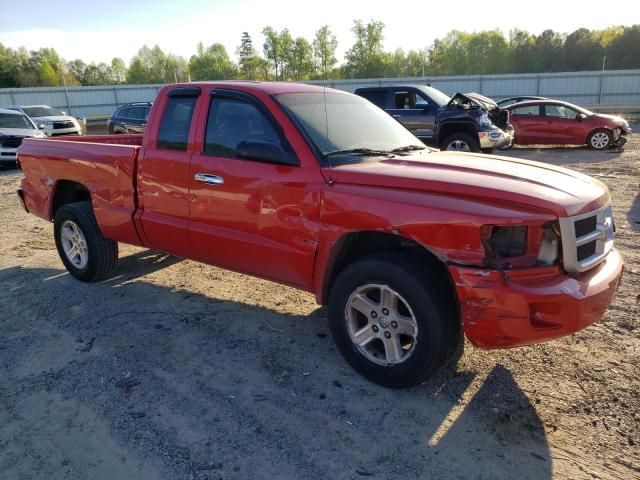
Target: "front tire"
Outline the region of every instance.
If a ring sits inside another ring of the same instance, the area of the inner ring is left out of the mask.
[[[457,311],[452,304],[451,296],[443,292],[442,279],[434,277],[427,266],[418,264],[412,258],[402,254],[384,254],[358,260],[340,273],[331,290],[329,302],[329,322],[333,338],[339,350],[350,365],[364,377],[377,384],[394,388],[402,388],[421,384],[445,364],[457,345],[460,337],[460,324]]]
[[[464,152],[480,152],[478,141],[469,134],[463,132],[460,132],[449,135],[440,145],[441,150]]]
[[[612,140],[612,135],[608,130],[604,129],[598,129],[591,133],[587,139],[587,143],[589,147],[595,150],[603,150],[611,146]]]
[[[84,282],[95,282],[108,277],[117,264],[118,254],[118,247],[117,242],[104,238],[96,221],[91,202],[85,201],[65,205],[56,212],[54,223],[54,233],[56,246],[61,260],[71,275]]]

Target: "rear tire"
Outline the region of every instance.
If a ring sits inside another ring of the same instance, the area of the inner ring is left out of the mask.
[[[400,388],[421,384],[447,363],[459,344],[461,331],[458,311],[449,293],[443,291],[445,282],[435,276],[429,268],[407,255],[394,253],[367,257],[348,266],[338,276],[330,292],[329,305],[329,322],[333,338],[338,348],[348,363],[363,376],[373,382],[387,387]]]
[[[471,152],[480,152],[478,141],[469,134],[462,132],[458,132],[448,136],[440,145],[441,150]]]
[[[612,135],[608,130],[604,129],[597,129],[590,134],[587,140],[587,143],[590,148],[596,150],[603,150],[611,146],[612,142]]]
[[[96,282],[109,276],[117,264],[118,254],[118,246],[117,242],[105,238],[100,231],[90,201],[66,204],[59,209],[55,216],[54,225],[54,233],[56,246],[61,260],[71,275],[84,282]]]

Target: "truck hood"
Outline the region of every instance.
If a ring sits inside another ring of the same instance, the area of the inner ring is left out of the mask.
[[[0,128],[0,136],[8,136],[29,137],[33,137],[37,135],[38,130],[34,129],[20,128]]]
[[[468,104],[490,111],[496,108],[499,108],[496,102],[489,98],[474,92],[464,94],[460,93],[456,93],[451,99],[447,105],[447,107],[463,104]]]
[[[592,211],[606,204],[610,199],[607,187],[597,180],[571,170],[542,163],[518,159],[469,153],[447,152],[431,152],[425,150],[406,157],[397,156],[379,161],[333,167],[330,172],[332,182],[336,184],[350,184],[428,192],[442,195],[471,198],[503,204],[519,204],[519,209],[523,207],[551,212],[560,218]]]

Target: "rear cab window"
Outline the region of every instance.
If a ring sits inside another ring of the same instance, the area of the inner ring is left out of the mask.
[[[162,116],[158,133],[157,148],[161,149],[178,150],[187,150],[190,129],[193,115],[197,100],[197,96],[169,96]]]
[[[387,96],[387,90],[377,90],[375,91],[371,91],[359,92],[359,95],[381,108],[386,108]]]

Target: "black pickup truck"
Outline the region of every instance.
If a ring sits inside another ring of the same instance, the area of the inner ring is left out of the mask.
[[[354,93],[367,99],[393,116],[425,143],[437,146],[444,150],[452,150],[490,153],[493,149],[510,145],[513,137],[513,130],[508,121],[508,112],[497,105],[493,100],[475,93],[462,94],[458,93],[451,97],[430,86],[414,85],[398,85],[394,86],[357,88]]]

